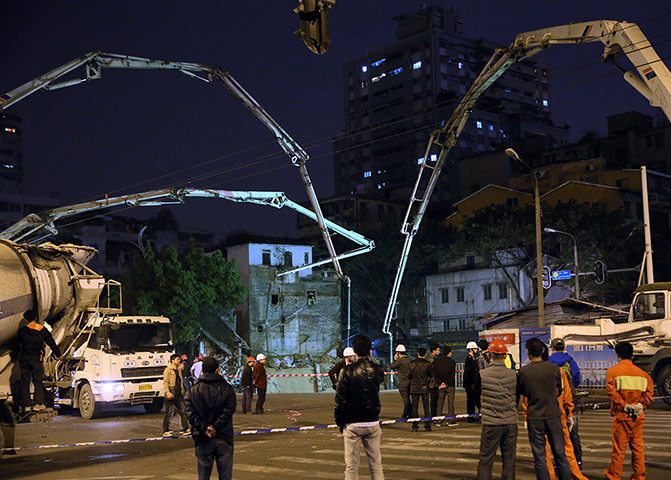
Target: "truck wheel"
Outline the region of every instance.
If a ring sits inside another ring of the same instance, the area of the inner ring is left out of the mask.
[[[656,382],[658,391],[660,395],[666,397],[662,400],[668,405],[671,405],[671,366],[665,366],[661,371],[657,378]]]
[[[78,401],[81,417],[87,420],[97,417],[100,413],[100,402],[96,402],[95,398],[92,392],[92,387],[88,384],[84,384],[79,391]]]
[[[143,405],[144,408],[147,413],[156,413],[160,412],[163,406],[164,402],[163,396],[159,398],[157,398],[153,399],[152,403],[144,404]]]

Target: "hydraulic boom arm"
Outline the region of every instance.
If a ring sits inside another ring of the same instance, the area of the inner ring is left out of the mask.
[[[76,85],[84,82],[101,78],[103,68],[153,69],[158,70],[176,70],[187,75],[210,83],[216,78],[261,121],[272,132],[280,146],[299,170],[318,224],[335,270],[340,278],[347,281],[339,262],[339,258],[332,241],[311,180],[306,165],[309,155],[263,108],[227,71],[216,67],[193,63],[164,61],[102,52],[97,51],[89,53],[57,68],[0,96],[0,112],[40,89],[51,90]],[[81,66],[85,67],[86,77],[55,83],[58,79]]]
[[[531,56],[554,44],[578,44],[601,41],[605,46],[602,61],[612,61],[617,53],[622,51],[628,58],[635,69],[629,71],[617,66],[624,74],[624,79],[655,106],[662,108],[666,116],[671,120],[671,75],[638,26],[632,23],[601,20],[547,28],[519,34],[509,47],[496,50],[451,116],[442,128],[433,132],[429,140],[401,229],[405,240],[386,312],[382,331],[389,336],[391,346],[393,339],[391,324],[406,264],[413,240],[419,228],[449,152],[456,142],[468,119],[477,100],[484,91],[514,63]],[[434,144],[441,148],[434,165],[429,165],[430,151]]]

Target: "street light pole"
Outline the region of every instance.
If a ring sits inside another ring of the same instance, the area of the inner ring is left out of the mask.
[[[573,251],[574,249],[575,280],[574,284],[575,292],[575,298],[579,299],[580,294],[579,285],[579,270],[578,261],[577,242],[575,237],[570,233],[546,227],[543,231],[550,233],[554,233],[567,235],[572,238],[574,245]]]
[[[521,159],[515,150],[511,148],[507,148],[504,153],[510,158],[519,162],[523,165],[534,175],[535,183],[535,209],[536,243],[536,258],[537,280],[538,314],[538,324],[540,328],[545,328],[544,309],[544,295],[542,277],[542,271],[543,267],[542,263],[541,226],[541,218],[540,195],[538,180],[538,176],[528,164]]]

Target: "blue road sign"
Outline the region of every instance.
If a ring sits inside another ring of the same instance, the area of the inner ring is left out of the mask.
[[[569,270],[561,270],[557,271],[553,271],[552,274],[552,280],[567,280],[571,278],[571,271]]]

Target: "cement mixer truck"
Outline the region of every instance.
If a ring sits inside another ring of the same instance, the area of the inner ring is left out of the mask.
[[[121,315],[121,291],[119,282],[106,280],[85,266],[98,251],[90,247],[52,244],[31,245],[0,239],[0,447],[12,448],[14,443],[14,428],[18,419],[18,362],[12,358],[12,345],[25,311],[31,309],[38,313],[39,321],[48,328],[66,358],[62,362],[45,352],[45,389],[49,391],[47,406],[61,405],[65,409],[78,408],[83,418],[90,419],[98,415],[103,405],[120,404],[143,405],[148,412],[160,411],[164,397],[162,373],[174,351],[172,330],[169,318],[153,316],[131,317]],[[114,298],[118,303],[118,307],[111,306]]]

